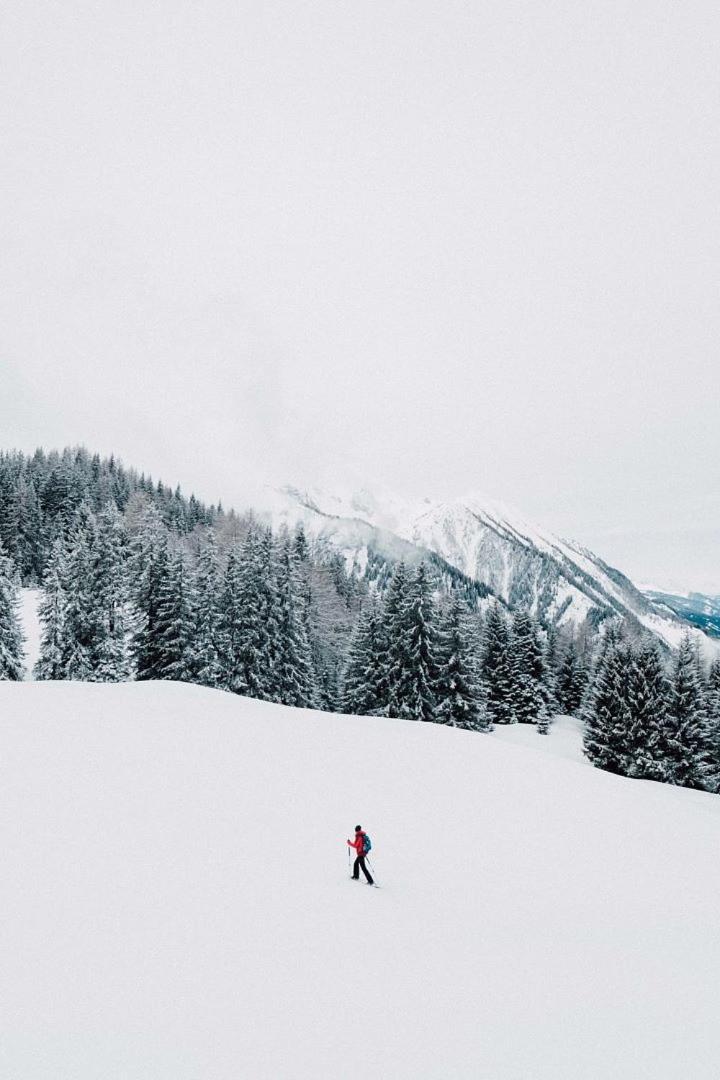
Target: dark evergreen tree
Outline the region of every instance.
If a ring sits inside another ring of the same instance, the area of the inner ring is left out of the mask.
[[[63,618],[62,651],[63,679],[76,681],[94,681],[96,677],[96,652],[100,636],[98,612],[93,588],[97,538],[97,525],[95,517],[87,502],[82,502],[71,525],[65,562],[65,579],[64,584],[65,602]]]
[[[481,675],[485,688],[488,713],[491,723],[504,724],[516,722],[512,704],[513,676],[510,645],[510,635],[507,619],[499,604],[495,603],[490,607],[485,623],[482,651]]]
[[[519,610],[514,614],[510,642],[510,667],[511,675],[510,706],[513,717],[517,722],[536,724],[540,733],[546,733],[550,719],[550,696],[543,644],[536,623],[527,611]]]
[[[153,678],[180,681],[192,681],[192,639],[193,623],[192,618],[193,600],[190,576],[182,552],[168,553],[167,562],[159,582],[157,612],[157,620],[155,626],[155,647],[157,651],[157,661]]]
[[[168,677],[164,675],[164,657],[160,642],[162,624],[160,611],[162,594],[169,572],[170,556],[168,535],[159,519],[156,509],[151,508],[133,544],[133,562],[135,573],[135,607],[137,612],[131,646],[138,681]]]
[[[92,658],[93,676],[95,680],[113,682],[128,680],[131,673],[129,650],[129,613],[130,598],[127,562],[127,539],[123,519],[114,502],[108,502],[97,517],[97,529],[93,563],[91,591],[95,609],[95,640]]]
[[[477,654],[478,650],[469,610],[458,594],[450,599],[440,617],[438,630],[436,696],[438,702],[436,716],[437,722],[471,730],[486,731],[491,729],[478,669]]]
[[[398,634],[395,665],[390,673],[389,715],[415,720],[431,721],[435,719],[436,702],[434,689],[437,673],[434,653],[435,645],[434,613],[431,592],[431,587],[425,563],[421,562],[407,587],[407,601],[399,611],[396,623]]]
[[[672,784],[695,788],[713,787],[714,781],[708,733],[708,723],[703,690],[699,675],[697,652],[690,638],[687,634],[681,642],[675,661],[672,675],[670,701],[665,723],[661,730],[661,751],[665,767],[665,780]]]
[[[277,633],[273,642],[273,699],[283,704],[312,708],[316,700],[316,686],[303,608],[303,598],[290,539],[285,539],[279,545],[277,556]]]
[[[35,678],[39,680],[61,680],[65,678],[64,655],[64,623],[66,600],[65,585],[67,577],[66,561],[67,554],[64,540],[60,534],[55,540],[50,553],[45,573],[43,590],[38,612],[42,629],[41,634],[39,657],[34,670]]]
[[[586,667],[577,647],[575,640],[571,637],[568,641],[559,666],[556,688],[558,707],[563,714],[573,716],[580,716],[587,688],[588,679]]]
[[[586,726],[584,741],[585,752],[591,762],[598,767],[623,776],[627,765],[627,750],[629,734],[632,724],[628,691],[628,681],[633,659],[631,647],[624,639],[614,639],[607,642],[597,668],[595,679],[585,716]]]
[[[191,642],[188,661],[188,676],[190,681],[210,687],[220,687],[222,675],[220,655],[221,651],[221,581],[217,543],[214,530],[207,530],[198,554],[191,597]]]
[[[20,681],[24,675],[24,657],[23,640],[18,611],[17,575],[14,565],[0,544],[0,680]]]
[[[370,599],[362,609],[349,645],[347,665],[343,676],[341,709],[346,713],[358,715],[376,715],[383,712],[385,705],[383,690],[382,646],[383,642],[381,611],[375,599]]]
[[[628,672],[627,685],[627,697],[630,722],[625,741],[625,760],[621,767],[623,774],[630,777],[664,781],[665,765],[661,740],[661,732],[666,722],[669,694],[669,687],[662,660],[656,646],[650,642],[641,645],[635,652]]]

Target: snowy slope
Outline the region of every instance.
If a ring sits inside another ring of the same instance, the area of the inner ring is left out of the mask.
[[[602,617],[617,615],[627,618],[658,636],[667,646],[676,647],[689,624],[665,605],[656,605],[624,575],[578,544],[562,539],[527,521],[516,511],[474,495],[447,502],[403,502],[387,495],[380,499],[367,492],[343,497],[288,487],[267,497],[270,513],[275,524],[302,522],[312,534],[326,536],[344,551],[349,565],[357,565],[357,553],[373,547],[390,551],[388,537],[395,537],[395,543],[410,545],[416,556],[429,550],[512,605],[524,605],[544,619],[559,624],[596,624]],[[698,632],[704,650],[714,655],[713,644]]]
[[[395,1080],[644,1080],[716,1080],[720,1055],[717,1007],[720,798],[618,778],[526,746],[430,725],[302,712],[175,683],[108,685],[0,683],[0,814],[3,860],[0,948],[0,1076],[21,1080],[175,1080],[391,1078]],[[372,834],[379,891],[348,881],[345,837],[359,821]]]

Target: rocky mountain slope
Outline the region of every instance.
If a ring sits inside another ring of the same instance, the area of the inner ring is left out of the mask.
[[[295,525],[300,521],[311,535],[325,539],[342,550],[349,565],[362,575],[378,552],[385,558],[414,560],[431,554],[512,606],[524,606],[545,621],[561,626],[569,624],[593,631],[609,618],[622,616],[633,628],[649,630],[668,646],[675,647],[690,623],[677,612],[645,595],[626,576],[577,543],[562,539],[524,519],[518,512],[473,496],[444,502],[379,499],[367,492],[341,497],[319,491],[287,487],[269,496],[269,512],[275,524]]]

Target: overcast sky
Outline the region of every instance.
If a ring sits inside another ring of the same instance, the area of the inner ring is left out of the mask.
[[[0,443],[25,449],[82,442],[210,499],[239,504],[263,481],[394,486],[401,492],[451,496],[475,489],[516,505],[543,524],[583,541],[642,581],[720,590],[720,197],[720,17],[716,3],[456,0],[368,3],[322,2],[32,2],[5,0],[0,15]]]

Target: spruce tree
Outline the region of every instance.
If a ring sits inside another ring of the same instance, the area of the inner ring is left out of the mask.
[[[628,680],[633,659],[632,650],[625,640],[616,638],[607,642],[597,668],[595,679],[586,711],[585,721],[584,750],[590,761],[598,767],[623,776],[627,765],[628,734],[632,725],[628,693]]]
[[[191,643],[188,661],[188,674],[192,682],[211,687],[218,687],[221,682],[220,641],[220,615],[221,583],[217,543],[214,529],[208,529],[205,533],[197,558],[192,592],[190,617],[191,625]]]
[[[654,643],[649,642],[640,646],[635,652],[628,672],[627,689],[630,722],[625,741],[625,760],[621,767],[625,776],[661,781],[665,779],[665,766],[661,741],[661,732],[666,722],[669,696],[669,685],[658,649]]]
[[[128,680],[131,672],[129,649],[129,607],[130,599],[126,547],[127,541],[123,519],[114,503],[110,502],[100,512],[97,518],[97,532],[92,571],[92,591],[95,609],[95,639],[92,662],[94,678],[98,681],[114,682]]]
[[[24,659],[23,640],[18,611],[19,604],[15,568],[13,563],[5,554],[0,542],[0,680],[21,681],[24,675]]]
[[[714,781],[708,733],[708,721],[703,690],[699,675],[697,653],[690,636],[686,634],[681,642],[675,661],[672,676],[669,708],[665,722],[661,729],[661,751],[664,762],[666,783],[695,788],[714,787]]]
[[[550,694],[543,645],[536,623],[527,611],[519,610],[514,614],[510,642],[511,689],[510,694],[511,709],[514,719],[521,723],[536,724],[540,733],[547,733],[550,717]]]
[[[720,789],[720,658],[716,658],[710,668],[707,680],[705,701],[707,716],[707,728],[709,755],[712,773],[712,789],[717,793]]]
[[[437,675],[435,688],[437,703],[436,721],[452,726],[471,730],[486,731],[491,729],[476,661],[476,643],[468,607],[458,595],[454,594],[439,619],[437,650]]]
[[[406,602],[399,611],[396,623],[398,636],[395,665],[390,673],[390,692],[389,715],[416,720],[431,721],[435,719],[436,704],[434,686],[436,678],[434,609],[431,594],[431,588],[425,563],[421,562],[415,574],[408,584]]]
[[[65,579],[64,584],[65,602],[61,648],[62,656],[63,679],[77,681],[96,681],[96,652],[100,636],[99,617],[94,589],[94,572],[97,538],[97,524],[95,516],[88,504],[84,501],[79,507],[70,528],[65,563]]]
[[[276,630],[272,644],[272,699],[284,704],[310,708],[314,707],[316,700],[316,686],[303,608],[304,599],[290,539],[286,538],[279,543],[276,560],[277,601]]]
[[[67,574],[66,567],[67,554],[64,540],[60,533],[53,543],[46,568],[41,599],[38,611],[41,627],[40,652],[34,671],[34,677],[39,680],[61,680],[65,678],[63,648],[66,599],[65,586]]]
[[[558,706],[563,714],[578,717],[581,713],[583,703],[587,689],[588,677],[585,665],[577,647],[575,640],[571,637],[568,642],[560,664],[557,679],[557,696]]]
[[[192,614],[193,600],[191,579],[182,552],[176,551],[169,555],[164,572],[159,583],[155,646],[158,658],[153,677],[161,679],[192,682]]]
[[[485,689],[489,718],[492,723],[503,724],[516,722],[512,707],[513,674],[511,662],[509,629],[506,616],[497,602],[490,607],[485,623],[483,639],[481,673]]]
[[[380,640],[380,660],[379,664],[381,673],[379,696],[382,710],[391,716],[395,714],[391,712],[399,670],[403,669],[407,662],[404,652],[407,645],[405,630],[405,614],[408,601],[409,579],[407,568],[404,561],[400,561],[395,568],[387,586],[382,612]]]
[[[372,597],[362,608],[349,645],[347,661],[342,682],[341,711],[356,715],[375,715],[383,712],[383,677],[381,651],[382,639],[381,614],[376,600]]]
[[[133,559],[136,577],[135,597],[136,617],[131,646],[136,670],[136,678],[141,681],[164,678],[164,659],[160,645],[160,635],[162,626],[160,611],[162,594],[169,572],[170,559],[168,534],[162,525],[158,530],[152,514],[151,526],[136,538]]]

